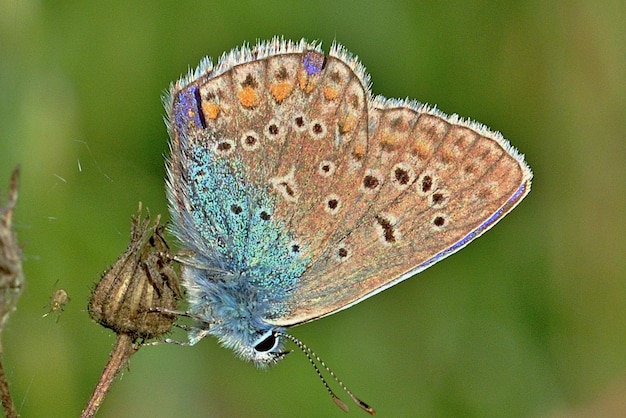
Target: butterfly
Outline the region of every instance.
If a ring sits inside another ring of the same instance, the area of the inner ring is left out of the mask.
[[[532,172],[522,156],[499,134],[478,123],[445,114],[423,103],[372,96],[369,77],[359,60],[335,42],[326,56],[319,43],[275,38],[252,47],[244,46],[223,55],[215,65],[206,57],[196,69],[173,84],[164,98],[171,152],[167,165],[167,192],[175,236],[190,255],[182,262],[182,277],[191,316],[198,320],[198,326],[188,331],[190,345],[211,334],[242,358],[263,367],[285,357],[284,340],[300,343],[285,330],[348,308],[410,277],[466,246],[510,212],[530,191]]]

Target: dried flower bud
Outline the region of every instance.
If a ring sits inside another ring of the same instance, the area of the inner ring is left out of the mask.
[[[19,180],[19,167],[13,171],[8,191],[8,200],[5,207],[0,207],[0,330],[2,329],[10,314],[15,308],[18,299],[24,287],[24,279],[21,261],[21,249],[19,246],[16,235],[12,228],[12,221],[13,211],[17,203]]]
[[[126,250],[109,270],[105,272],[92,293],[88,308],[92,319],[119,334],[127,334],[135,338],[148,339],[158,337],[171,330],[177,315],[168,312],[176,309],[180,293],[179,284],[167,244],[162,234],[164,227],[159,225],[160,215],[153,226],[149,227],[149,215],[141,223],[141,203],[137,214],[132,220],[131,233],[131,242]]]

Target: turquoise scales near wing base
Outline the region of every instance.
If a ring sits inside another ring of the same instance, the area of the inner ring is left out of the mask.
[[[176,236],[196,253],[193,262],[184,266],[183,279],[188,292],[190,313],[206,322],[208,328],[196,330],[197,334],[189,337],[194,343],[207,333],[217,336],[223,344],[248,359],[254,357],[252,349],[263,335],[273,328],[264,319],[281,316],[284,301],[295,287],[308,262],[279,221],[272,219],[276,200],[267,191],[246,180],[244,170],[237,160],[226,160],[213,153],[209,145],[210,141],[202,131],[202,121],[198,118],[195,85],[181,91],[175,100],[173,121],[179,133],[173,147],[177,154],[170,171],[169,187],[171,200],[176,201],[184,196],[184,211],[177,207],[172,210]],[[181,170],[184,182],[174,184],[172,180],[173,172]]]
[[[206,320],[207,328],[190,337],[194,341],[210,332],[244,357],[261,362],[271,359],[254,350],[255,338],[271,330],[300,324],[342,310],[411,276],[466,246],[497,223],[529,193],[532,173],[522,156],[499,134],[476,122],[447,115],[419,102],[371,96],[369,77],[358,60],[339,45],[333,45],[327,56],[316,43],[276,40],[234,50],[221,57],[216,67],[207,59],[196,70],[173,85],[166,100],[172,151],[168,172],[168,194],[176,233],[184,246],[194,252],[196,258],[182,268],[193,312]]]

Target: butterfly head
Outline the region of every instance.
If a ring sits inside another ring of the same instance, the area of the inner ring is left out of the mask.
[[[261,335],[260,339],[256,341],[257,344],[253,347],[250,360],[254,362],[258,367],[262,367],[275,364],[285,357],[290,352],[284,350],[283,342],[277,330],[276,329],[272,329],[265,334]]]
[[[233,350],[239,357],[246,361],[250,361],[260,368],[264,368],[274,365],[284,358],[290,351],[285,351],[280,330],[271,328],[262,334],[256,334],[256,339],[250,339],[246,337],[246,333],[231,332],[225,333],[220,333],[220,330],[212,329],[200,329],[195,329],[189,330],[189,342],[193,345],[207,334],[211,334],[216,335],[222,345]]]

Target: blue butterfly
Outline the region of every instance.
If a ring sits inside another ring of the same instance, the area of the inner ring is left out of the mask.
[[[327,56],[316,42],[292,42],[276,38],[249,48],[245,46],[222,56],[215,67],[207,57],[196,70],[174,83],[165,98],[171,153],[167,168],[167,191],[175,235],[191,255],[181,266],[191,316],[199,320],[198,327],[189,331],[190,345],[211,334],[242,358],[262,367],[279,361],[285,354],[284,341],[289,338],[315,358],[305,345],[285,332],[287,328],[317,319],[349,307],[421,271],[467,245],[499,221],[529,193],[532,174],[524,159],[502,136],[477,123],[444,114],[431,107],[416,102],[371,96],[369,77],[361,63],[340,45],[334,44]]]

